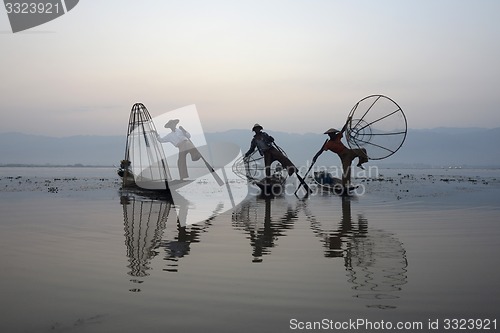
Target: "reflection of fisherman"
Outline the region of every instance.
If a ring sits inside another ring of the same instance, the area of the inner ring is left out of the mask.
[[[252,250],[252,263],[259,263],[263,261],[263,256],[271,254],[272,249],[278,246],[278,239],[286,235],[286,230],[293,229],[293,226],[298,217],[297,211],[288,206],[285,212],[281,211],[280,214],[282,214],[280,218],[275,218],[278,212],[272,212],[272,208],[280,208],[280,202],[274,202],[279,206],[272,205],[273,201],[269,198],[266,198],[265,201],[245,201],[232,216],[233,226],[244,231],[250,243]]]
[[[346,197],[342,197],[342,218],[338,230],[331,230],[325,238],[325,245],[328,249],[325,254],[326,257],[345,257],[345,262],[346,268],[350,265],[351,257],[351,251],[344,251],[345,249],[346,242],[350,245],[346,248],[349,248],[351,244],[350,239],[356,237],[363,237],[363,234],[356,234],[356,230],[354,229],[352,224],[351,203],[350,198]],[[358,222],[361,230],[362,227],[361,222],[361,217]]]
[[[288,173],[290,176],[295,172],[297,172],[297,169],[291,161],[279,150],[273,145],[274,141],[273,137],[262,131],[263,127],[259,124],[255,124],[252,129],[255,133],[255,134],[251,142],[251,145],[249,149],[245,154],[245,158],[248,158],[255,150],[257,148],[260,154],[260,155],[264,157],[265,169],[266,176],[268,179],[271,175],[270,165],[275,161],[279,161],[283,167],[287,169]]]
[[[323,152],[323,151],[330,150],[338,155],[341,159],[343,171],[342,181],[342,185],[345,189],[351,181],[351,163],[357,156],[358,162],[357,166],[364,169],[362,164],[368,162],[367,152],[365,148],[357,149],[348,149],[341,141],[341,140],[349,122],[352,120],[350,116],[340,132],[332,127],[324,133],[329,135],[330,139],[326,142],[313,158],[313,163],[315,163],[317,159]]]
[[[192,161],[196,161],[200,159],[201,155],[193,144],[190,139],[191,135],[181,125],[179,128],[175,128],[179,122],[179,119],[174,119],[167,122],[164,127],[171,129],[171,132],[158,140],[163,143],[169,142],[179,149],[178,164],[179,173],[180,179],[184,179],[188,177],[188,172],[187,168],[186,161],[187,154],[191,154]]]

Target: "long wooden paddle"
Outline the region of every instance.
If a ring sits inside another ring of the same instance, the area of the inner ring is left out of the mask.
[[[304,179],[305,179],[316,162],[315,160],[310,166],[307,171],[305,175],[304,174]],[[300,188],[303,184],[301,181],[298,187],[294,193],[295,196],[296,194]],[[328,138],[322,146],[323,147],[326,143],[328,140]],[[310,191],[310,189],[307,190]]]
[[[313,192],[312,191],[301,176],[298,174],[298,170],[294,165],[295,171],[296,169],[295,174],[297,177],[301,185],[305,188],[307,192],[306,196]],[[285,155],[282,149],[274,142],[273,141],[273,146],[282,154],[285,156]],[[297,190],[294,194],[295,196],[296,194]],[[293,163],[292,164],[293,166]],[[300,188],[300,185],[299,186]]]
[[[295,196],[298,191],[299,191],[300,187],[304,185],[305,183],[305,182],[302,178],[302,180],[299,184],[299,185],[295,191],[294,194]],[[316,162],[313,162],[307,171],[304,177],[305,179],[312,168],[315,163]],[[311,190],[307,187],[306,189],[309,191]]]
[[[197,148],[193,145],[203,161],[210,172],[220,187],[221,186],[225,184],[224,182],[216,172],[214,169],[208,162]],[[192,143],[192,142],[189,138],[188,140]]]
[[[312,194],[312,191],[302,177],[297,172],[295,173],[300,182],[299,188],[301,184],[302,185],[302,187],[303,185],[307,192],[306,195],[307,197],[311,192]],[[293,194],[296,195],[296,192]]]

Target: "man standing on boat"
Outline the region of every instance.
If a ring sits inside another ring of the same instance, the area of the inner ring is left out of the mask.
[[[342,185],[344,189],[347,189],[351,181],[351,164],[356,157],[358,158],[358,162],[357,166],[364,170],[362,164],[368,162],[367,152],[365,148],[357,149],[351,149],[346,147],[341,141],[343,134],[347,128],[348,125],[351,120],[350,116],[340,132],[332,127],[323,133],[329,135],[329,140],[326,141],[322,147],[313,158],[313,165],[317,159],[324,151],[329,150],[337,154],[341,160],[343,170],[342,181]],[[347,194],[347,191],[343,192]]]
[[[179,124],[179,119],[172,119],[167,122],[164,127],[169,129],[172,131],[164,137],[158,137],[158,140],[163,143],[169,142],[179,149],[178,164],[179,174],[181,181],[188,177],[188,173],[187,166],[186,162],[187,154],[190,154],[192,161],[198,161],[202,157],[200,153],[193,144],[190,139],[191,135],[181,126],[177,127],[178,122]]]
[[[279,150],[275,147],[274,142],[274,138],[265,132],[262,131],[263,127],[259,124],[255,124],[252,129],[255,133],[254,137],[252,138],[251,145],[249,149],[245,154],[245,158],[248,158],[255,150],[257,148],[260,154],[260,155],[264,157],[265,171],[266,177],[269,178],[271,177],[271,164],[275,161],[279,161],[283,167],[287,169],[289,176],[298,170],[293,163]]]
[[[271,180],[271,164],[275,161],[279,161],[284,169],[285,167],[290,177],[294,172],[297,178],[307,191],[307,196],[311,191],[310,189],[302,177],[298,174],[298,170],[294,164],[287,158],[281,150],[274,142],[274,138],[261,130],[264,129],[260,124],[255,124],[252,129],[255,133],[249,149],[245,154],[246,159],[254,152],[257,147],[260,155],[264,157],[266,180]]]

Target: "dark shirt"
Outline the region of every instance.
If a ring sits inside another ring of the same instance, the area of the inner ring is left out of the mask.
[[[257,148],[261,156],[262,155],[263,155],[265,151],[272,147],[272,143],[274,142],[274,138],[266,133],[265,132],[261,132],[256,134],[255,134],[251,142],[251,145],[245,156],[248,156],[253,153],[256,148]]]

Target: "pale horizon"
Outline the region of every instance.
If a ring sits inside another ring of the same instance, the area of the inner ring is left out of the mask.
[[[92,134],[84,133],[66,134],[60,135],[48,133],[33,133],[17,131],[0,131],[0,134],[6,135],[11,134],[30,135],[61,139],[71,137],[86,136],[93,137],[91,136],[100,137],[98,136],[108,137],[121,136],[126,137],[126,123],[122,133],[106,134]],[[409,128],[406,130],[410,133],[415,132],[427,132],[425,131],[440,133],[446,133],[447,130],[456,131],[453,133],[457,134],[463,131],[487,131],[500,129],[500,126],[494,127],[457,127],[437,126],[439,127],[425,128]],[[308,135],[312,134],[323,135],[322,131],[317,132],[307,131],[301,132],[295,131],[277,130],[273,128],[264,128],[263,132],[281,133],[293,135]],[[223,129],[211,131],[202,131],[206,134],[214,134],[223,133],[231,131],[237,131],[248,132],[249,143],[254,134],[251,129],[245,128],[231,128],[227,129]]]

